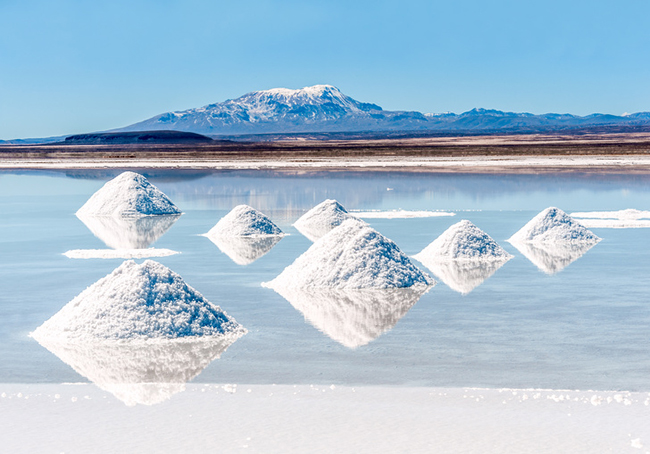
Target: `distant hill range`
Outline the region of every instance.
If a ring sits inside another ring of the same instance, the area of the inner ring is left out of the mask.
[[[173,131],[198,134],[215,138],[242,141],[263,141],[293,138],[318,139],[358,139],[399,138],[450,135],[515,134],[560,132],[569,133],[650,132],[650,111],[620,116],[605,114],[594,114],[583,117],[569,114],[540,114],[504,112],[496,110],[474,109],[461,114],[449,113],[435,114],[410,111],[386,111],[376,104],[360,102],[344,94],[332,85],[317,85],[295,90],[283,88],[252,92],[235,99],[183,111],[167,112],[135,124],[103,133],[85,134],[68,137],[64,142],[72,144],[182,143],[205,140],[197,137],[176,135]],[[20,139],[0,142],[7,144],[30,144],[59,142],[66,136],[41,139]],[[155,135],[154,131],[168,131],[169,135]]]
[[[568,114],[540,114],[504,112],[496,110],[476,109],[460,114],[449,113],[431,114],[409,111],[387,111],[375,104],[360,102],[344,94],[332,85],[317,85],[296,90],[286,89],[273,89],[249,93],[239,98],[188,110],[164,113],[149,119],[114,131],[178,130],[213,136],[259,134],[321,133],[400,131],[471,134],[496,133],[529,133],[591,129],[599,132],[610,127],[619,131],[650,130],[650,111],[621,116],[602,114],[594,114],[582,117]]]

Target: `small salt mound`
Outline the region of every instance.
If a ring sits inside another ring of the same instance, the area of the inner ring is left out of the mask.
[[[181,214],[180,210],[172,203],[166,195],[153,185],[143,176],[134,172],[126,171],[108,182],[99,190],[76,212],[77,216],[137,216]]]
[[[215,225],[205,236],[212,237],[247,236],[278,235],[283,235],[283,232],[264,214],[247,205],[239,205],[234,208]]]
[[[554,207],[549,207],[536,216],[517,232],[508,240],[511,244],[520,243],[556,243],[560,242],[594,244],[600,241],[601,239],[561,210]]]
[[[418,254],[413,257],[426,264],[425,262],[445,260],[484,260],[503,261],[508,260],[513,257],[500,246],[488,235],[468,220],[463,220],[450,227]]]
[[[394,243],[363,222],[355,219],[346,221],[318,240],[279,275],[273,280],[262,285],[273,289],[292,288],[398,288],[435,285],[435,281],[418,269]]]
[[[298,219],[293,225],[297,229],[311,241],[315,241],[323,236],[346,220],[354,218],[342,205],[335,200],[331,199],[327,199],[314,207]]]
[[[130,260],[125,262],[110,274],[90,286],[34,331],[31,335],[38,340],[45,338],[70,341],[74,340],[83,341],[169,339],[231,335],[238,338],[247,331],[233,319],[191,287],[177,274],[159,263],[149,260],[140,265]]]

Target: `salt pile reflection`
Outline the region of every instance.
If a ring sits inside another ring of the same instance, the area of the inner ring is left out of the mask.
[[[353,349],[367,344],[394,327],[397,322],[402,318],[430,287],[419,286],[410,288],[376,289],[336,289],[314,288],[278,288],[274,290],[286,299],[295,308],[302,313],[306,320],[323,333],[346,347]]]
[[[570,264],[584,255],[587,251],[593,247],[596,243],[540,243],[510,242],[516,248],[529,260],[542,271],[547,274],[554,274],[559,272]]]
[[[437,277],[451,289],[464,295],[468,294],[490,277],[509,260],[471,260],[423,261],[422,263]]]
[[[152,405],[168,400],[172,395],[185,390],[185,383],[198,375],[214,360],[220,357],[232,343],[237,340],[238,336],[225,335],[220,337],[200,340],[177,339],[131,342],[62,342],[49,338],[37,338],[39,343],[83,376],[105,391],[109,392],[128,406],[133,406],[137,404]]]
[[[180,215],[168,215],[133,217],[105,216],[98,216],[78,215],[78,217],[89,229],[94,235],[105,243],[109,248],[116,249],[142,249],[147,248],[169,230],[173,224],[177,221]]]
[[[279,235],[272,236],[231,236],[227,237],[221,236],[207,236],[220,250],[234,261],[237,265],[249,265],[269,252],[283,237]]]

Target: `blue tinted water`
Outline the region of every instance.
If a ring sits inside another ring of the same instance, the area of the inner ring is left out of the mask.
[[[327,173],[223,172],[211,173],[146,173],[185,213],[153,246],[172,249],[182,254],[156,259],[178,273],[208,299],[226,310],[250,331],[196,377],[195,382],[361,384],[650,390],[650,258],[648,229],[593,229],[604,240],[557,274],[546,275],[505,240],[542,209],[552,205],[568,211],[615,210],[629,208],[650,209],[650,177],[618,175],[471,175],[337,172]],[[302,213],[326,198],[336,198],[349,209],[377,209],[444,210],[456,212],[457,216],[416,219],[368,219],[372,226],[397,243],[409,256],[418,252],[453,223],[469,218],[516,257],[468,294],[463,296],[441,282],[424,296],[391,328],[367,344],[351,350],[314,327],[286,299],[259,284],[275,277],[312,243],[290,226]],[[88,286],[120,265],[121,259],[69,259],[61,254],[72,249],[102,249],[107,247],[73,214],[114,172],[29,173],[0,173],[0,382],[47,383],[88,381],[27,335]],[[245,202],[265,212],[288,234],[265,256],[247,266],[237,265],[200,233],[205,233],[234,206]]]

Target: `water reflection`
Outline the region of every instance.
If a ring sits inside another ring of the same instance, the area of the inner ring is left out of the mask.
[[[283,237],[279,235],[250,237],[240,236],[231,236],[227,237],[217,236],[207,236],[220,250],[234,261],[237,265],[247,265],[255,261],[270,251]]]
[[[79,218],[89,229],[94,235],[105,243],[109,248],[116,249],[143,249],[147,248],[169,230],[173,224],[177,221],[180,215],[168,215],[133,217],[109,216],[88,216],[80,215]]]
[[[323,333],[346,347],[353,349],[367,344],[392,328],[431,287],[421,287],[417,288],[381,289],[308,289],[292,288],[274,289],[295,308],[302,313],[306,320]]]
[[[529,260],[542,271],[547,274],[554,274],[559,272],[570,264],[584,255],[587,251],[593,247],[596,243],[548,243],[510,242],[516,248]]]
[[[502,260],[456,260],[436,261],[434,260],[422,262],[429,270],[451,289],[464,295],[468,294],[490,277],[510,259]]]
[[[100,388],[112,394],[127,405],[132,406],[137,404],[152,405],[168,400],[172,395],[185,390],[185,383],[195,377],[217,358],[236,340],[239,336],[219,336],[200,340],[166,340],[123,342],[59,342],[44,338],[36,339],[40,344]]]

